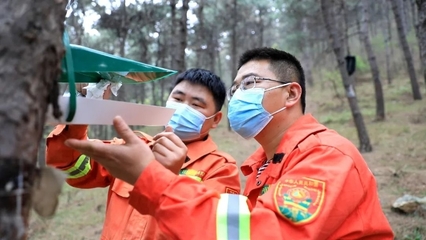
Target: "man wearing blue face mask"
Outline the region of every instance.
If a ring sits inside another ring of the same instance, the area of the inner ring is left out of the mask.
[[[356,239],[393,239],[393,232],[382,210],[377,192],[376,181],[359,151],[350,141],[317,122],[313,116],[305,113],[305,82],[303,70],[298,60],[289,53],[271,48],[259,48],[245,52],[240,59],[238,72],[228,95],[229,99],[228,116],[232,129],[245,139],[254,138],[261,146],[243,164],[241,169],[247,180],[244,195],[220,194],[196,183],[191,183],[172,174],[155,160],[147,145],[137,140],[121,118],[117,117],[114,123],[116,129],[128,143],[126,147],[112,149],[86,141],[67,141],[68,145],[88,154],[103,153],[97,160],[113,172],[112,174],[134,185],[134,189],[130,194],[130,204],[140,212],[153,215],[158,221],[161,229],[175,239]],[[129,157],[119,159],[122,164],[117,164],[109,160],[126,152]],[[156,192],[147,192],[143,190],[151,185],[155,186]],[[162,178],[153,184],[151,180],[160,174]],[[144,152],[138,157],[131,157],[131,153]],[[177,160],[176,165],[182,164]]]
[[[226,90],[224,84],[218,76],[207,70],[201,69],[190,69],[177,76],[174,86],[167,100],[166,107],[172,108],[176,109],[168,125],[172,128],[174,133],[185,143],[188,150],[187,156],[180,170],[180,175],[185,175],[191,177],[220,192],[235,193],[239,193],[240,189],[238,170],[235,160],[227,154],[217,150],[217,147],[209,135],[209,131],[217,127],[222,118],[222,114],[221,109],[226,97]],[[163,132],[154,137],[155,139],[172,133],[168,132]]]

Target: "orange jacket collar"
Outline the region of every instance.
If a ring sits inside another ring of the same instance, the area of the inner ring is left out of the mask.
[[[207,139],[198,141],[192,142],[187,145],[188,150],[187,155],[189,159],[189,161],[185,162],[182,167],[183,168],[184,168],[190,164],[203,156],[208,154],[216,150],[217,150],[217,146],[209,135],[208,134]]]
[[[302,141],[310,135],[320,131],[326,130],[327,128],[319,123],[311,114],[306,114],[301,117],[287,130],[282,139],[277,149],[277,153],[284,153],[284,158],[283,156],[282,162],[284,162],[289,153]],[[258,165],[262,164],[266,159],[266,155],[262,147],[260,147],[242,164],[241,169],[242,173],[246,176],[252,173]],[[277,170],[272,173],[272,175],[277,176],[279,175],[278,167]]]

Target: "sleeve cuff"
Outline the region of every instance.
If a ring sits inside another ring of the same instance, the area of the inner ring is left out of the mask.
[[[179,177],[156,161],[152,161],[143,171],[134,185],[134,189],[130,192],[130,196],[129,203],[138,211],[142,214],[154,215],[155,211],[160,203],[160,199],[163,194],[172,181]]]
[[[51,137],[64,134],[68,140],[68,138],[83,139],[87,134],[88,126],[86,125],[64,125],[60,124],[62,125],[57,125],[54,130],[53,130],[49,136],[50,137]]]

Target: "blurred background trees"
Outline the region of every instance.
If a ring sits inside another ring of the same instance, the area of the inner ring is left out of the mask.
[[[229,87],[236,73],[236,66],[239,55],[247,49],[263,46],[270,46],[288,51],[300,59],[305,70],[308,89],[315,86],[319,88],[332,87],[343,105],[345,101],[343,95],[347,98],[358,134],[360,150],[368,152],[372,149],[362,115],[362,106],[358,106],[356,91],[356,83],[360,81],[370,81],[375,91],[376,121],[386,121],[386,116],[383,85],[398,81],[401,74],[410,76],[407,85],[411,86],[412,98],[416,100],[422,99],[420,88],[426,81],[426,36],[426,1],[418,0],[380,0],[376,1],[360,0],[324,0],[320,2],[313,0],[286,0],[266,1],[244,0],[221,1],[215,0],[72,0],[73,13],[67,20],[67,29],[73,43],[155,65],[180,71],[193,67],[209,69],[220,75]],[[123,85],[116,100],[163,106],[173,83],[171,76],[170,79],[132,86]],[[110,139],[114,134],[111,126],[92,126],[90,135],[95,138]],[[352,74],[347,74],[347,56],[355,58],[356,71]]]

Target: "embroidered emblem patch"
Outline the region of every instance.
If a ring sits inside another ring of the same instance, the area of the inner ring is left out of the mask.
[[[184,175],[192,178],[200,182],[201,182],[204,176],[205,176],[205,172],[203,171],[192,169],[184,169],[180,170],[180,175]]]
[[[239,194],[239,192],[231,188],[227,187],[225,189],[225,193],[234,194]]]
[[[287,219],[296,224],[301,224],[306,223],[314,219],[320,211],[324,200],[325,189],[326,185],[324,181],[304,177],[299,179],[286,179],[276,185],[274,196],[275,205],[279,213]]]

